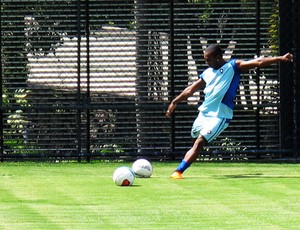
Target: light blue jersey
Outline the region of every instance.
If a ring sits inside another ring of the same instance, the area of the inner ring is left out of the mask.
[[[218,69],[208,68],[198,77],[201,78],[205,81],[206,85],[205,90],[204,88],[205,100],[199,108],[200,111],[207,116],[223,118],[232,119],[233,115],[234,100],[236,96],[237,91],[239,84],[240,76],[240,72],[236,64],[235,60],[231,60]]]

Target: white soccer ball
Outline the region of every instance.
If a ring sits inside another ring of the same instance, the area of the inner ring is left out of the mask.
[[[132,166],[132,169],[137,177],[141,177],[146,178],[152,177],[151,176],[153,172],[153,168],[151,164],[148,160],[144,159],[139,159],[135,161]]]
[[[116,169],[113,174],[113,181],[114,181],[116,185],[121,186],[129,186],[133,184],[135,179],[135,175],[133,171],[133,170],[128,167],[124,166],[123,166]]]

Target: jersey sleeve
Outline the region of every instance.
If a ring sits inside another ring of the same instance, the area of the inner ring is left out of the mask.
[[[236,63],[236,59],[233,59],[228,62],[232,65],[232,66],[234,70],[234,71],[236,74],[240,74],[240,71]]]
[[[198,79],[203,79],[203,73],[199,74],[198,75]]]

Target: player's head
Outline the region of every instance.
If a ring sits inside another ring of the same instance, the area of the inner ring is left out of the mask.
[[[217,69],[221,67],[224,63],[222,50],[221,50],[220,46],[216,44],[212,44],[207,47],[204,52],[204,58],[206,62],[209,66],[210,67]]]

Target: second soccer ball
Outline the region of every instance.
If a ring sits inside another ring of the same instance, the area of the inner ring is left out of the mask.
[[[146,178],[152,177],[151,176],[153,172],[153,168],[151,164],[148,160],[144,159],[139,159],[135,161],[132,166],[132,169],[137,177],[141,177]]]

